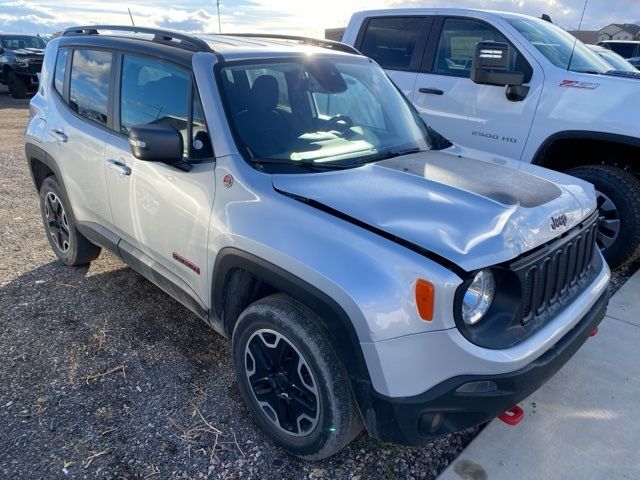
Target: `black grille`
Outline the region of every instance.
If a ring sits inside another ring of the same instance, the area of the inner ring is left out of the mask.
[[[591,270],[596,244],[597,222],[597,213],[580,225],[575,227],[560,239],[554,241],[535,253],[520,260],[511,265],[511,270],[520,278],[522,295],[522,324],[526,324],[535,318],[541,316],[551,307],[575,294],[578,286]]]

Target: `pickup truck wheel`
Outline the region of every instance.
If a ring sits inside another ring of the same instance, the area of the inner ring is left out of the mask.
[[[640,256],[640,181],[632,174],[619,168],[609,165],[589,165],[568,170],[567,173],[592,183],[596,189],[598,197],[599,223],[597,240],[605,258],[612,268],[622,267]]]
[[[16,75],[15,72],[12,71],[7,74],[7,84],[9,92],[13,98],[18,99],[22,99],[26,98],[27,94],[27,88],[24,81],[21,77]]]
[[[101,249],[92,243],[76,229],[73,217],[67,200],[62,191],[55,176],[49,176],[43,182],[39,193],[41,210],[46,234],[53,251],[61,262],[69,266],[75,266],[87,264],[98,257]]]
[[[276,294],[253,303],[241,315],[234,329],[232,345],[233,360],[241,394],[254,419],[274,442],[289,452],[305,459],[322,459],[333,455],[353,440],[362,429],[362,422],[350,388],[347,376],[317,318],[311,311],[286,295]]]

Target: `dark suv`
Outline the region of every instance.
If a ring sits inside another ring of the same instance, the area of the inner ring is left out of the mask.
[[[0,83],[8,86],[10,94],[15,98],[25,98],[28,93],[37,89],[39,83],[38,76],[41,70],[44,56],[45,42],[40,37],[20,34],[0,34]]]

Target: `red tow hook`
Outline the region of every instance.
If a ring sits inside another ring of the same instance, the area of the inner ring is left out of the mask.
[[[598,332],[599,331],[598,327],[594,327],[591,332],[590,334],[590,338],[591,337],[595,336]]]
[[[498,418],[499,419],[506,424],[511,426],[515,426],[523,420],[524,416],[524,412],[522,408],[516,405],[499,415]]]

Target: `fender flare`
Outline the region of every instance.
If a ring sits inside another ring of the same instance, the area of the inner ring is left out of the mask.
[[[299,301],[312,310],[320,317],[326,332],[334,345],[335,351],[349,377],[355,394],[357,384],[363,381],[370,385],[370,376],[354,326],[344,309],[333,299],[319,289],[278,266],[245,251],[232,247],[224,247],[217,255],[213,272],[211,297],[213,312],[222,323],[222,328],[231,335],[223,315],[225,296],[225,287],[231,273],[237,269],[245,271],[263,280],[273,287]]]
[[[555,142],[559,140],[592,140],[612,142],[627,146],[640,148],[640,138],[626,135],[616,134],[598,131],[578,130],[559,131],[551,135],[539,146],[534,155],[531,163],[535,165],[541,165],[544,152]]]

